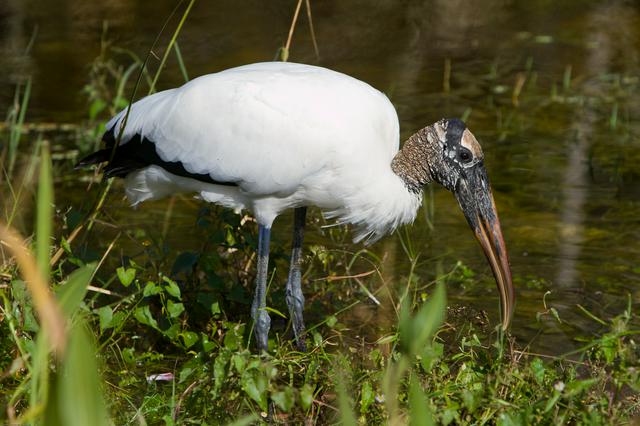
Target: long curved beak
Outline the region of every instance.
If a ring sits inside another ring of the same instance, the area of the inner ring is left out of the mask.
[[[492,269],[500,294],[502,325],[505,330],[509,327],[515,304],[515,295],[508,257],[497,211],[486,171],[482,162],[467,170],[466,176],[461,177],[454,193],[467,220],[481,246]]]

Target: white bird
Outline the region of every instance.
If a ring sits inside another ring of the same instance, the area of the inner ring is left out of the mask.
[[[503,328],[508,327],[514,306],[514,293],[508,261],[499,221],[483,162],[483,153],[476,139],[459,119],[443,119],[414,133],[399,151],[399,123],[396,111],[386,96],[366,83],[344,74],[320,67],[293,63],[271,62],[246,65],[197,78],[178,88],[162,91],[139,100],[110,120],[103,139],[108,147],[81,160],[79,166],[106,162],[105,175],[125,178],[125,192],[132,205],[180,192],[196,193],[204,200],[239,211],[245,209],[253,213],[259,226],[257,280],[252,309],[258,350],[267,350],[270,320],[266,307],[266,288],[270,235],[273,220],[286,209],[295,208],[293,246],[286,296],[298,348],[305,349],[300,262],[307,206],[317,206],[330,218],[356,227],[355,241],[373,241],[414,220],[422,198],[422,187],[435,180],[454,193],[490,263],[500,291]]]

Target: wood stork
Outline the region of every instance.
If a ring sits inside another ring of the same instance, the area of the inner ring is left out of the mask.
[[[304,298],[301,288],[301,254],[307,206],[316,206],[340,223],[356,225],[355,241],[373,242],[403,224],[412,222],[421,203],[423,186],[435,180],[454,193],[490,264],[500,292],[502,324],[507,329],[513,310],[515,297],[506,250],[479,143],[460,119],[443,119],[418,131],[399,149],[399,121],[394,107],[385,95],[362,81],[322,67],[292,63],[272,62],[246,65],[197,78],[180,87],[153,94],[133,103],[129,115],[125,109],[109,121],[103,138],[107,147],[80,160],[79,166],[108,162],[104,175],[124,178],[126,195],[133,206],[178,192],[194,192],[204,200],[239,211],[247,208],[255,215],[259,228],[256,288],[251,310],[259,350],[267,350],[270,319],[266,308],[266,286],[271,226],[278,215],[286,209],[295,208],[292,253],[286,295],[296,341],[300,351],[305,349],[303,313]],[[119,146],[114,147],[120,131],[122,135]]]

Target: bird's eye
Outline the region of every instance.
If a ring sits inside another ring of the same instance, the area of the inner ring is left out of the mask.
[[[468,163],[472,160],[472,156],[470,152],[466,150],[462,150],[459,154],[459,158],[462,163]]]

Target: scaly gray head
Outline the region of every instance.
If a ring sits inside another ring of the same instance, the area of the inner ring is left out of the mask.
[[[436,123],[422,129],[409,138],[392,163],[393,171],[403,179],[409,190],[416,192],[420,191],[424,185],[432,181],[438,182],[454,194],[468,222],[480,244],[491,266],[500,294],[503,329],[508,327],[512,316],[515,302],[515,295],[507,253],[494,200],[485,167],[482,149],[474,136],[460,119],[442,119]]]

